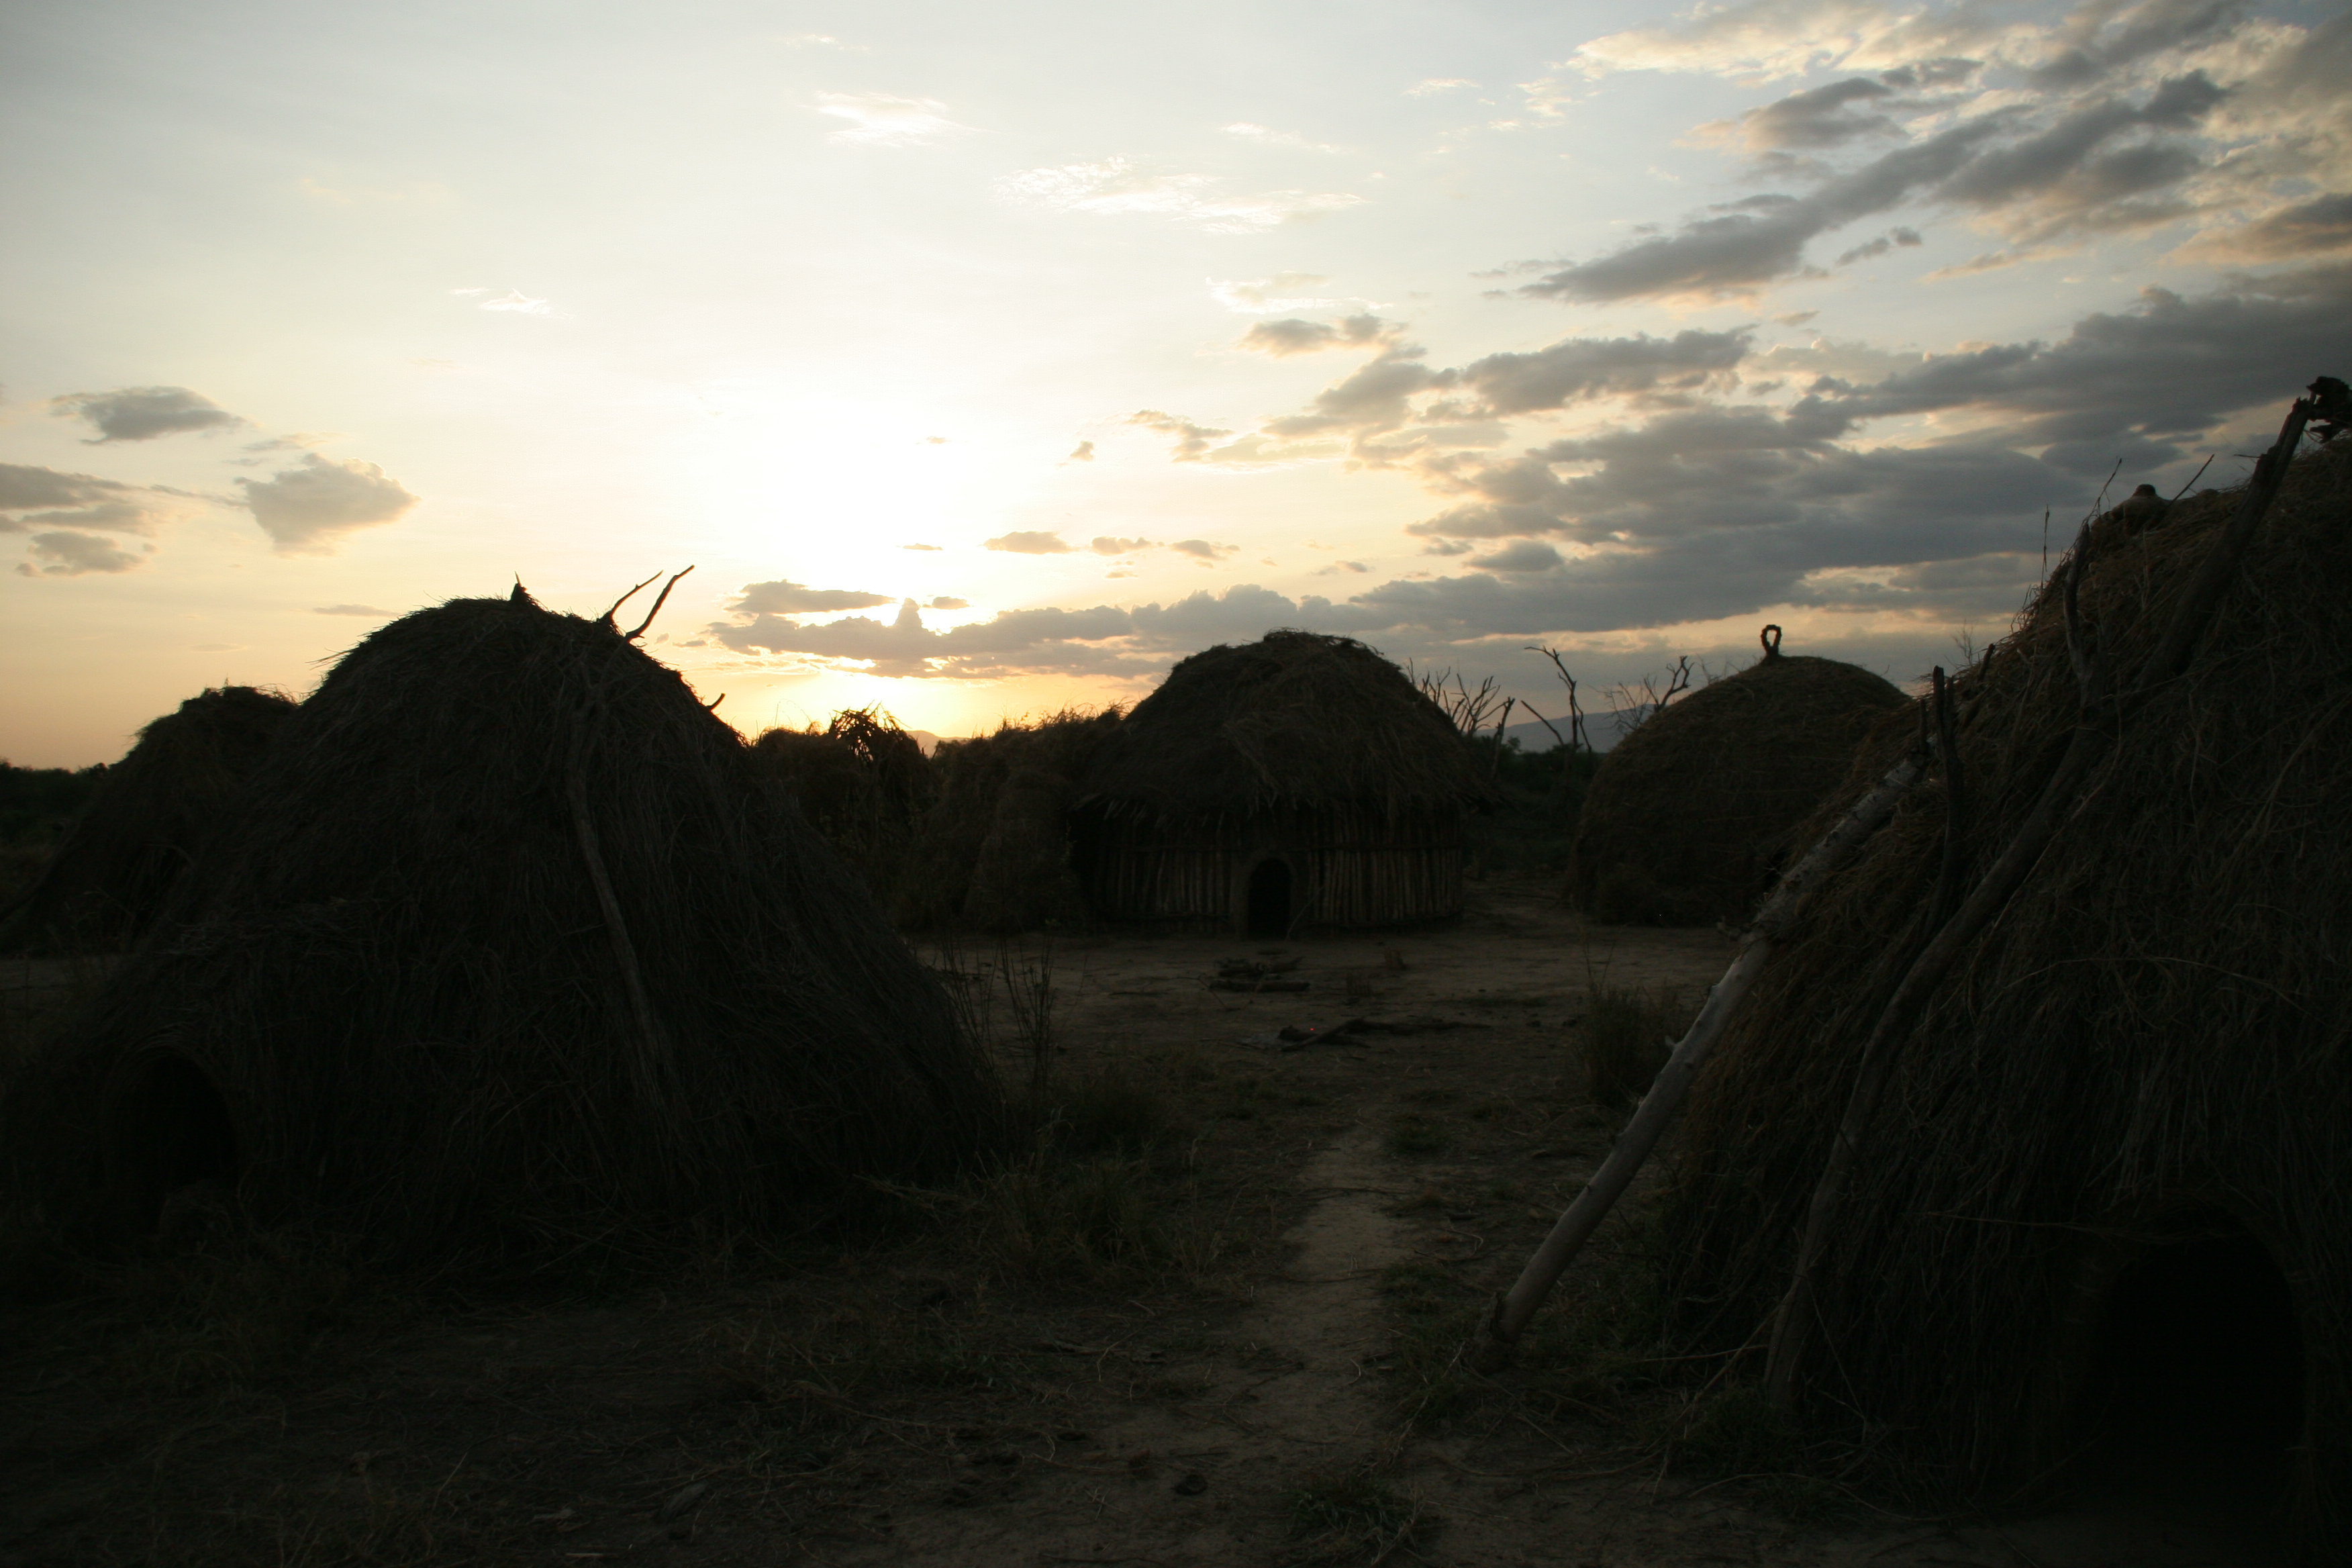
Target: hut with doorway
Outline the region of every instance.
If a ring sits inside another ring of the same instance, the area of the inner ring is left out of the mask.
[[[1647,717],[1603,758],[1582,805],[1570,848],[1569,900],[1586,918],[1610,924],[1701,925],[1744,919],[1790,851],[1790,833],[1843,778],[1856,747],[1874,722],[1906,701],[1899,689],[1870,671],[1837,660],[1780,653],[1779,627],[1766,627],[1762,658],[1739,672],[1704,686]]]
[[[1369,928],[1454,917],[1464,905],[1464,815],[1495,800],[1486,761],[1399,668],[1365,644],[1344,637],[1283,629],[1248,645],[1215,647],[1183,659],[1108,738],[1084,784],[1079,819],[1081,865],[1091,908],[1104,920],[1278,937],[1303,927]]]
[[[143,728],[129,754],[109,768],[41,874],[0,923],[0,951],[111,954],[142,936],[157,917],[179,879],[228,815],[297,705],[282,693],[249,687],[208,689]]]
[[[2102,659],[2125,701],[2110,749],[2016,892],[1966,945],[1895,1051],[1814,1274],[1806,1353],[1793,1363],[1797,1407],[1817,1430],[1854,1439],[1942,1503],[2008,1508],[2134,1488],[2207,1512],[2244,1539],[2285,1530],[2310,1562],[2352,1562],[2352,1184],[2345,1181],[2345,1129],[2352,1124],[2352,862],[2344,842],[2352,787],[2352,437],[2302,456],[2178,676],[2148,665],[2241,496],[2212,490],[2179,502],[2153,527],[2088,530],[2072,641]],[[1683,1351],[1708,1354],[1750,1346],[1788,1285],[1798,1240],[1855,1080],[1860,1048],[1929,929],[1948,839],[1964,889],[2018,836],[2082,715],[2062,571],[2006,639],[1958,679],[1959,814],[1945,784],[1922,784],[1839,876],[1815,893],[1696,1084],[1657,1249]],[[1891,715],[1800,838],[1822,832],[1916,739],[1913,719]]]
[[[152,1227],[175,1191],[229,1190],[256,1215],[316,1215],[399,1248],[524,1247],[559,1238],[806,1223],[865,1176],[917,1178],[954,1169],[993,1136],[994,1079],[940,985],[888,927],[870,894],[796,810],[787,787],[684,683],[612,625],[543,609],[519,588],[509,599],[458,599],[394,620],[346,654],[282,730],[264,768],[107,990],[11,1088],[0,1131],[16,1182],[58,1213],[132,1233]]]

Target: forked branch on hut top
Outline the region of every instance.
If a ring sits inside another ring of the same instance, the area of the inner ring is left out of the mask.
[[[2080,713],[2064,753],[2013,838],[1959,908],[1944,921],[1909,965],[1862,1047],[1850,1099],[1812,1196],[1791,1280],[1772,1318],[1765,1385],[1776,1406],[1793,1408],[1798,1377],[1816,1325],[1812,1291],[1820,1260],[1836,1229],[1859,1158],[1860,1144],[1874,1121],[1895,1058],[1939,984],[2034,868],[2097,767],[2113,748],[2121,721],[2154,690],[2183,671],[2284,479],[2307,424],[2342,398],[2341,384],[2322,377],[2289,411],[2277,440],[2259,461],[2236,510],[2198,568],[2133,689],[2117,698],[2114,675],[2081,617],[2078,591],[2095,535],[2088,521],[2078,538],[2062,592],[2069,660],[2081,689]]]
[[[624,634],[625,640],[634,641],[642,636],[660,611],[677,582],[696,568],[691,565],[670,577],[646,617],[632,630]],[[621,606],[661,575],[658,571],[635,585],[615,601],[600,618],[606,624],[617,627],[614,618]]]

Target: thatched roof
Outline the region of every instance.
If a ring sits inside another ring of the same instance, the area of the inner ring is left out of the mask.
[[[1788,853],[1788,835],[1843,777],[1856,746],[1875,721],[1905,700],[1887,680],[1857,667],[1827,658],[1771,653],[1744,670],[1696,689],[1643,721],[1603,759],[1581,807],[1571,853],[1568,887],[1572,903],[1590,918],[1611,923],[1701,924],[1738,921],[1751,909]]]
[[[854,708],[837,712],[824,730],[774,728],[762,732],[752,745],[753,756],[788,784],[804,816],[856,871],[877,897],[887,899],[898,880],[916,822],[937,796],[936,780],[919,744],[887,711]]]
[[[0,951],[117,952],[148,930],[182,874],[214,835],[297,705],[279,692],[234,686],[206,689],[146,726],[126,758],[105,772],[92,798],[38,879],[0,928]]]
[[[2352,783],[2352,438],[2302,456],[2183,674],[2141,701],[2019,892],[1968,947],[1903,1045],[1819,1275],[1812,1354],[1799,1371],[1815,1417],[1868,1431],[1918,1474],[1984,1500],[2051,1475],[2101,1427],[2100,1352],[2123,1332],[2110,1289],[2167,1242],[2205,1235],[2274,1263],[2293,1315],[2276,1332],[2241,1321],[2201,1323],[2195,1337],[2213,1355],[2302,1353],[2305,1384],[2284,1397],[2307,1414],[2299,1500],[2307,1538],[2328,1562],[2352,1559],[2352,1186],[2345,1183],[2346,1128],[2352,1128],[2352,882],[2345,839]],[[1692,1347],[1722,1350],[1746,1342],[1787,1285],[1797,1235],[1852,1085],[1857,1051],[1922,933],[1942,854],[1947,800],[1932,784],[1916,790],[1850,868],[1812,898],[1696,1087],[1661,1256]],[[2066,641],[2061,573],[1961,688],[1966,863],[1980,873],[2027,818],[2081,709]],[[2127,692],[2238,497],[2209,491],[2174,505],[2159,523],[2097,529],[2080,598],[2095,646]],[[1826,825],[1916,736],[1904,714],[1890,720],[1802,838]]]
[[[1361,642],[1341,637],[1281,629],[1250,644],[1217,646],[1182,659],[1109,737],[1082,784],[1086,795],[1111,812],[1198,817],[1236,817],[1287,807],[1368,803],[1393,815],[1486,805],[1495,797],[1486,765],[1441,710],[1394,664]]]
[[[519,590],[511,600],[460,599],[395,620],[347,654],[285,730],[240,813],[186,879],[162,927],[8,1108],[23,1171],[80,1169],[100,1109],[130,1082],[160,1104],[202,1075],[232,1123],[242,1189],[264,1212],[320,1208],[419,1247],[656,1220],[709,1226],[806,1222],[810,1203],[859,1174],[933,1172],[971,1155],[992,1128],[993,1079],[936,982],[887,927],[867,892],[798,816],[786,791],[679,679],[604,622],[545,612]],[[116,1159],[116,1192],[142,1173],[136,1152]]]
[[[1121,721],[1118,708],[1096,712],[1067,710],[1028,722],[1004,722],[991,735],[941,742],[932,759],[939,797],[919,821],[898,882],[894,910],[901,924],[917,929],[961,928],[1001,933],[1080,923],[1088,914],[1073,860],[1069,815],[1080,779]]]

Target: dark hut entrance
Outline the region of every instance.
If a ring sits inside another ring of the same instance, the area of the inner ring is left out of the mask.
[[[1293,878],[1289,866],[1279,858],[1269,858],[1260,861],[1251,871],[1247,884],[1244,917],[1245,933],[1251,936],[1282,937],[1287,934],[1292,921]]]
[[[2267,1249],[2243,1228],[2216,1215],[2192,1237],[2153,1247],[2122,1270],[2109,1292],[2105,1328],[2091,1381],[2086,1437],[2093,1443],[2084,1478],[2086,1491],[2252,1531],[2284,1525],[2295,1455],[2305,1426],[2305,1355],[2290,1288]]]
[[[134,1236],[154,1232],[167,1196],[199,1183],[233,1181],[236,1173],[236,1144],[232,1121],[222,1097],[204,1071],[179,1052],[158,1050],[126,1064],[111,1087],[105,1110],[105,1151],[121,1224]]]

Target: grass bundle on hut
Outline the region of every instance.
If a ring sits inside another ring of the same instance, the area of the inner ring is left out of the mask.
[[[918,820],[936,794],[930,766],[919,743],[886,711],[858,709],[839,711],[824,730],[770,729],[756,740],[753,754],[788,782],[805,816],[879,897],[887,897],[897,885]]]
[[[1088,910],[1073,864],[1069,816],[1078,779],[1120,716],[1114,706],[1096,714],[1069,709],[1027,724],[1003,723],[992,735],[941,742],[931,761],[938,779],[938,800],[920,821],[899,882],[896,909],[901,923],[916,929],[963,928],[996,933],[1083,922]]]
[[[297,705],[278,692],[234,686],[205,690],[145,727],[129,754],[104,773],[93,795],[44,870],[0,930],[0,951],[116,952],[150,928],[178,880],[226,818]]]
[[[1818,1267],[1795,1386],[1804,1410],[1906,1460],[1930,1490],[1991,1502],[2110,1479],[2294,1517],[2314,1562],[2352,1559],[2352,1188],[2344,1178],[2352,1107],[2352,870],[2344,834],[2352,784],[2352,438],[2302,457],[2180,675],[2141,689],[2140,675],[2240,499],[2208,490],[2136,530],[2108,518],[2090,532],[2075,623],[2122,692],[2143,691],[2025,882],[1966,946],[1896,1049]],[[1664,1247],[1690,1349],[1723,1351],[1746,1342],[1788,1286],[1796,1241],[1853,1088],[1859,1049],[1929,926],[1947,843],[1948,789],[1924,788],[1800,914],[1798,926],[1696,1084]],[[2003,642],[1959,681],[1958,864],[1979,877],[2026,822],[2082,711],[2061,571]],[[1916,737],[1914,719],[1890,717],[1809,834],[1828,823]]]
[[[1874,673],[1835,660],[1779,654],[1777,628],[1768,628],[1767,654],[1746,670],[1702,687],[1641,723],[1601,761],[1582,805],[1570,860],[1570,900],[1588,917],[1609,923],[1687,925],[1739,921],[1748,912],[1791,847],[1791,832],[1843,779],[1856,746],[1878,718],[1905,700],[1898,689]]]
[[[286,728],[241,810],[180,888],[168,919],[51,1055],[21,1079],[5,1118],[20,1181],[88,1168],[82,1150],[103,1151],[96,1189],[49,1196],[113,1206],[119,1224],[151,1224],[165,1193],[202,1180],[232,1180],[257,1214],[324,1210],[387,1239],[425,1248],[683,1220],[719,1226],[804,1222],[825,1194],[866,1173],[906,1176],[955,1166],[990,1137],[997,1099],[989,1068],[958,1029],[946,994],[885,923],[871,897],[793,809],[786,789],[684,684],[604,621],[547,612],[517,589],[512,599],[458,599],[393,622],[348,653]]]
[[[1451,916],[1462,908],[1462,817],[1497,798],[1488,777],[1492,764],[1403,671],[1371,647],[1346,637],[1283,630],[1251,644],[1216,647],[1185,658],[1112,734],[1087,779],[1088,885],[1097,912],[1109,919],[1237,928],[1277,936],[1305,924],[1364,927]]]

